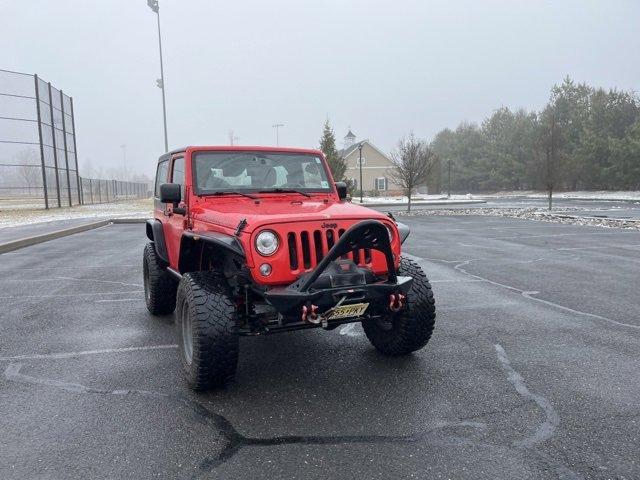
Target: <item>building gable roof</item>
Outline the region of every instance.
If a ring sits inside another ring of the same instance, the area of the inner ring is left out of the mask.
[[[350,156],[353,152],[357,150],[360,145],[368,145],[389,161],[392,164],[392,159],[378,148],[367,139],[364,140],[357,142],[350,146],[344,149],[339,150],[338,153],[341,158],[345,159]]]

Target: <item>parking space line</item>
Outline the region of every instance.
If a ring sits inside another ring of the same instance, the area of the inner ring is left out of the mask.
[[[120,389],[112,390],[92,388],[81,384],[61,381],[50,378],[39,378],[20,373],[22,365],[19,363],[10,363],[5,370],[4,374],[7,379],[13,381],[36,385],[42,385],[56,388],[70,392],[77,393],[93,393],[122,396],[131,395],[138,395],[156,397],[168,397],[168,395],[160,392],[155,392],[146,390],[130,389]]]
[[[116,299],[109,299],[97,300],[93,303],[112,303],[123,302],[138,301],[142,301],[142,300],[141,296],[140,298],[136,298]]]
[[[540,292],[534,291],[523,290],[513,286],[491,280],[469,272],[463,268],[472,262],[486,259],[481,258],[464,260],[451,260],[432,258],[422,258],[411,255],[408,257],[418,261],[430,261],[441,262],[447,264],[454,264],[453,269],[463,274],[469,278],[485,282],[517,293],[527,299],[542,303],[553,308],[577,315],[607,322],[614,325],[639,330],[640,325],[630,324],[618,321],[596,314],[582,311],[570,308],[551,301],[536,297]]]
[[[640,325],[629,324],[621,322],[599,315],[587,312],[577,310],[546,300],[532,296],[540,293],[538,292],[522,290],[516,287],[493,281],[483,277],[467,272],[463,267],[468,265],[474,260],[467,260],[454,266],[454,269],[470,277],[483,280],[488,283],[497,286],[516,292],[523,296],[524,298],[545,304],[554,308],[578,315],[605,321],[615,325],[635,329],[640,329]]]
[[[115,284],[119,285],[128,286],[142,287],[142,284],[138,284],[128,283],[117,281],[103,280],[88,278],[84,278],[68,277],[60,276],[55,278],[60,279],[74,281],[89,282],[93,282],[111,284]]]
[[[38,295],[22,295],[0,296],[0,299],[11,299],[36,298],[46,298],[69,297],[83,296],[104,295],[128,295],[134,293],[144,293],[140,290],[138,291],[114,292],[100,292],[84,293],[62,294]]]
[[[4,357],[0,357],[0,361],[34,360],[45,359],[59,359],[72,358],[80,356],[107,354],[141,351],[176,349],[178,345],[174,344],[165,344],[163,345],[153,345],[145,346],[90,350],[71,352],[65,352],[46,354],[30,354]]]

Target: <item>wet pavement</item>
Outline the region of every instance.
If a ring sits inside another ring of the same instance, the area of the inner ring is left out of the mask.
[[[366,340],[359,325],[348,325],[329,332],[318,330],[242,339],[237,380],[227,388],[201,395],[189,392],[180,375],[172,316],[155,318],[148,314],[143,301],[141,257],[145,240],[144,225],[112,225],[0,255],[0,478],[252,478],[457,478],[640,478],[640,304],[637,293],[640,280],[640,232],[544,223],[497,217],[404,217],[413,230],[404,250],[418,261],[433,282],[438,311],[435,334],[426,348],[409,357],[392,359],[379,356]]]

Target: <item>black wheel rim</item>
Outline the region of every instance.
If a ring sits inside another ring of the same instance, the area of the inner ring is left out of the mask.
[[[189,365],[192,363],[193,355],[193,343],[192,324],[191,319],[186,302],[182,304],[181,315],[182,343],[185,360]]]
[[[148,264],[146,258],[145,259],[143,263],[143,281],[144,287],[145,299],[148,305],[150,302],[150,294],[149,275]]]

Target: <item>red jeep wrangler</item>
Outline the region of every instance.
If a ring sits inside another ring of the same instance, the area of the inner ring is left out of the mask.
[[[347,191],[345,183],[334,183],[323,154],[315,149],[228,147],[188,147],[165,154],[159,158],[155,188],[155,218],[147,221],[146,232],[151,242],[145,245],[143,263],[145,297],[148,310],[157,316],[175,311],[180,357],[189,385],[199,391],[224,383],[234,375],[238,359],[240,335],[257,335],[319,327],[330,330],[348,322],[362,322],[365,334],[378,351],[388,355],[404,355],[421,348],[428,342],[435,324],[435,305],[431,286],[418,264],[400,255],[401,245],[409,233],[408,228],[379,212],[346,202]]]

